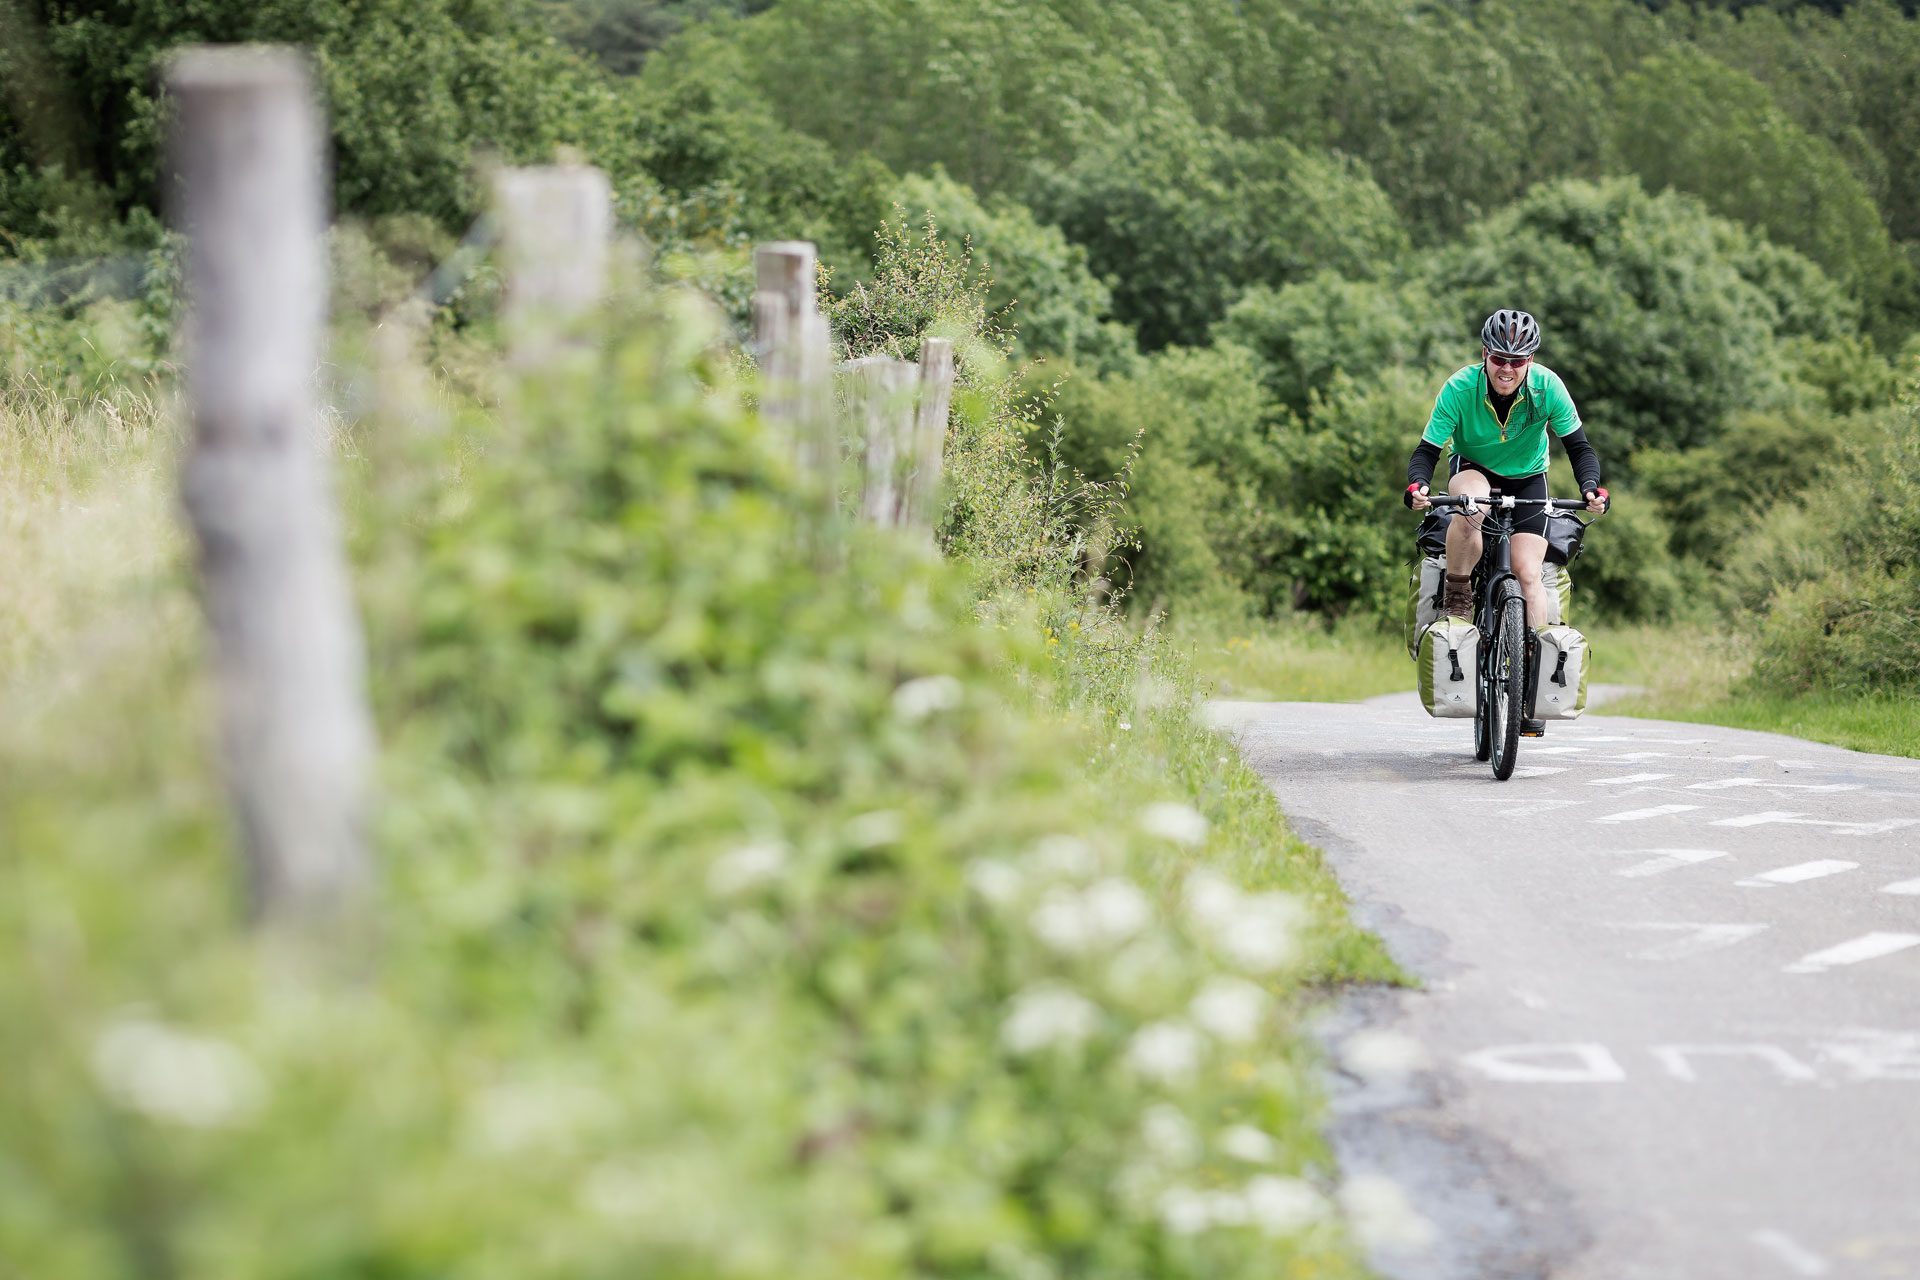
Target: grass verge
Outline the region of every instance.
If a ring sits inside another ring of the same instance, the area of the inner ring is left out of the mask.
[[[1750,638],[1736,630],[1678,626],[1598,627],[1593,634],[1597,680],[1638,685],[1644,692],[1606,704],[1606,713],[1740,728],[1788,735],[1868,752],[1920,757],[1920,712],[1910,698],[1861,693],[1768,694],[1747,683],[1752,661]]]
[[[1197,673],[1215,698],[1257,701],[1353,701],[1413,689],[1414,672],[1399,638],[1363,621],[1347,621],[1330,627],[1303,618],[1274,621],[1224,621],[1201,618],[1176,622],[1171,633],[1175,644],[1187,652]]]

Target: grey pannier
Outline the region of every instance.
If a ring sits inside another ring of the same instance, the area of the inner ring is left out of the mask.
[[[1444,586],[1444,557],[1429,555],[1415,561],[1410,572],[1406,610],[1406,643],[1410,658],[1417,655],[1420,636],[1440,615]]]
[[[1470,718],[1475,714],[1477,703],[1476,662],[1480,632],[1470,622],[1444,615],[1421,634],[1416,655],[1418,692],[1428,715],[1444,718]]]
[[[1591,650],[1584,636],[1571,626],[1553,625],[1539,629],[1539,660],[1536,666],[1532,703],[1535,717],[1545,720],[1577,718],[1586,709],[1588,698],[1588,678],[1591,665]]]
[[[1546,623],[1554,625],[1571,623],[1571,612],[1570,607],[1573,588],[1570,574],[1566,568],[1549,560],[1542,567],[1541,579],[1548,598],[1548,605]]]

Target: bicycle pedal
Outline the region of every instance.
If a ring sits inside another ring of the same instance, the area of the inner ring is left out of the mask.
[[[1545,725],[1543,720],[1537,719],[1524,719],[1520,731],[1521,736],[1535,738],[1543,738],[1545,734]]]

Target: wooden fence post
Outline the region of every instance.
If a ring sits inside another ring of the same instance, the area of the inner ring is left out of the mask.
[[[228,785],[245,849],[250,905],[255,920],[303,923],[347,917],[372,880],[364,835],[373,734],[364,694],[364,657],[327,476],[314,385],[326,308],[323,143],[307,62],[292,49],[259,47],[198,47],[174,55],[166,77],[176,108],[171,142],[178,183],[176,219],[189,234],[187,360],[193,437],[182,475],[184,499],[197,539],[212,646]]]
[[[493,189],[504,283],[502,318],[512,364],[523,367],[544,363],[570,347],[569,329],[603,300],[607,289],[613,220],[610,182],[602,171],[591,166],[567,165],[500,169],[494,176]]]
[[[864,520],[889,528],[901,524],[907,498],[915,419],[914,398],[919,372],[913,363],[884,356],[869,356],[842,364],[841,371],[847,375],[853,425],[863,442],[859,511]]]
[[[917,371],[918,399],[912,442],[912,461],[902,523],[931,531],[943,464],[943,454],[955,374],[953,346],[949,339],[929,337],[923,340]]]
[[[792,431],[802,465],[818,474],[830,476],[838,463],[838,449],[833,430],[829,371],[831,339],[828,321],[818,310],[816,295],[816,249],[810,242],[791,241],[762,244],[755,248],[756,290],[753,301],[755,355],[762,374],[761,416]]]

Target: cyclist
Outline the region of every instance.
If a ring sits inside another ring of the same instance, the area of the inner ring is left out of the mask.
[[[1440,390],[1428,422],[1408,464],[1404,503],[1415,509],[1428,509],[1430,484],[1444,445],[1453,445],[1448,493],[1483,497],[1495,492],[1520,498],[1547,498],[1548,434],[1561,439],[1589,509],[1600,514],[1609,506],[1598,455],[1585,435],[1578,412],[1560,376],[1533,361],[1542,339],[1537,321],[1523,310],[1499,309],[1487,318],[1482,329],[1482,359],[1452,375]],[[1529,626],[1546,625],[1548,602],[1541,576],[1547,546],[1545,506],[1517,509],[1510,558],[1525,598]],[[1447,532],[1443,612],[1464,618],[1473,616],[1471,572],[1481,553],[1480,516],[1450,521]]]

